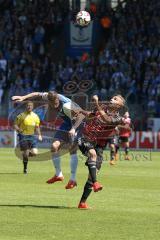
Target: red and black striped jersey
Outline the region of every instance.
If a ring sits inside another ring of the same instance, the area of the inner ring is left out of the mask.
[[[84,136],[85,137],[89,140],[93,142],[96,142],[98,145],[103,146],[105,145],[107,139],[115,135],[115,123],[114,125],[115,120],[113,117],[112,121],[113,120],[111,124],[109,124],[105,123],[101,116],[101,115],[98,111],[96,112],[91,114],[91,116],[85,123],[82,132]],[[117,121],[117,118],[116,119]]]

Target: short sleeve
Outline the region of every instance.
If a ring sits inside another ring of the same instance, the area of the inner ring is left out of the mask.
[[[22,119],[22,115],[20,113],[16,118],[14,124],[19,125],[20,125],[21,119]]]
[[[72,113],[75,112],[80,111],[81,110],[80,106],[79,106],[76,104],[72,102],[68,102],[68,103],[63,104],[63,110],[66,116],[68,116],[71,120],[72,118]]]

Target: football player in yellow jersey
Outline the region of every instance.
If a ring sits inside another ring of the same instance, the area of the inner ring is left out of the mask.
[[[40,120],[37,114],[33,112],[34,105],[33,102],[29,101],[28,101],[26,105],[26,110],[17,116],[14,124],[14,128],[18,133],[20,149],[22,152],[23,158],[24,174],[28,173],[27,172],[28,157],[37,155],[38,152],[37,147],[37,139],[35,135],[35,131],[38,135],[38,140],[41,141],[42,141],[42,137],[39,126],[40,124]]]

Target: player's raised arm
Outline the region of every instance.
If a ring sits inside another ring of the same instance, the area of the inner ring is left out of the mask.
[[[100,105],[99,104],[99,100],[97,95],[94,95],[92,98],[96,106],[98,111],[103,119],[107,121],[108,120],[108,116],[107,115]]]
[[[114,124],[116,125],[121,123],[122,122],[122,118],[121,117],[117,117],[109,116],[102,108],[99,104],[98,96],[96,95],[94,95],[92,99],[93,99],[97,108],[98,112],[99,112],[102,119],[106,124]]]
[[[12,96],[11,100],[12,98],[12,101],[17,102],[21,102],[29,99],[32,98],[41,96],[41,93],[39,92],[32,92],[34,93],[30,93],[26,95],[22,96]]]
[[[103,120],[104,121],[107,123],[109,123],[109,124],[113,122],[113,120],[111,116],[108,116],[99,104],[99,100],[97,95],[94,95],[93,98],[92,98],[97,108],[98,112],[99,112],[101,117]]]

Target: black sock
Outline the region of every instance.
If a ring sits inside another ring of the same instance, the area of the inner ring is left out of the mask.
[[[28,161],[28,157],[27,156],[23,156],[23,161],[24,171],[27,170]]]
[[[119,146],[117,146],[116,145],[115,150],[116,155],[119,149]]]
[[[86,202],[87,199],[92,191],[92,182],[88,180],[87,179],[86,185],[85,183],[84,189],[80,202]]]
[[[97,158],[96,163],[96,167],[98,171],[102,168],[101,167],[103,160],[103,148],[102,148],[98,146],[96,148]]]
[[[93,183],[96,182],[96,162],[91,160],[90,158],[88,162],[87,163],[87,164],[89,171],[89,173],[91,177]]]
[[[113,161],[114,160],[115,152],[116,151],[112,150],[110,152],[110,160]]]
[[[129,147],[125,147],[125,154],[128,155],[129,153]]]

